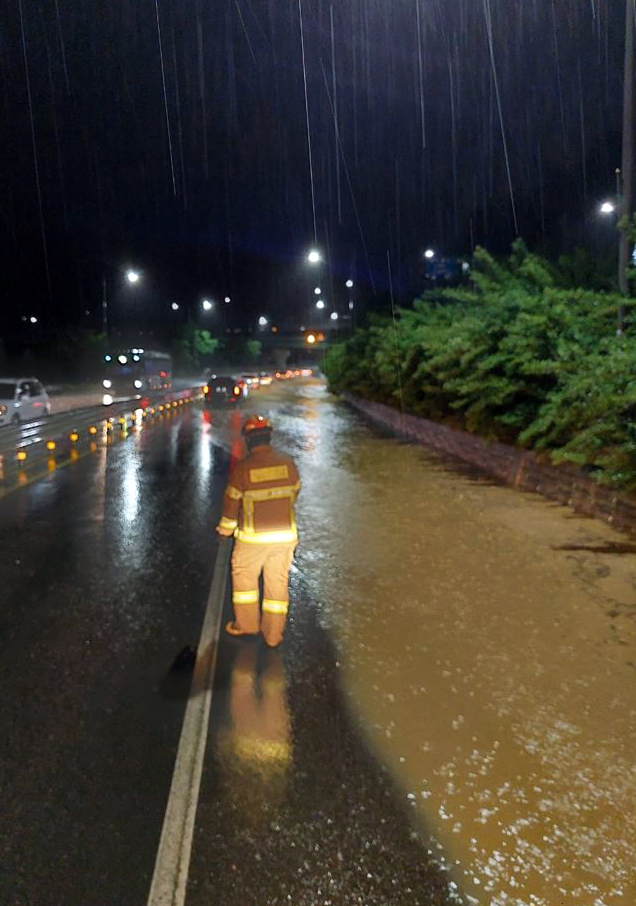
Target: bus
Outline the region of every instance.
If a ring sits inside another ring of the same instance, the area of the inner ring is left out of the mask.
[[[133,348],[106,354],[103,359],[103,405],[111,405],[115,400],[141,396],[150,391],[170,389],[172,385],[172,359],[167,353],[147,350],[140,348]]]

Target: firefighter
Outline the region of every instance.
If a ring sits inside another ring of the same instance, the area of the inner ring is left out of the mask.
[[[270,445],[272,430],[268,420],[260,416],[247,418],[242,430],[248,451],[247,457],[238,463],[232,471],[225,493],[223,511],[217,530],[222,536],[234,535],[235,543],[232,558],[233,599],[234,619],[226,624],[226,632],[233,636],[253,635],[261,631],[269,647],[275,648],[282,642],[289,602],[288,582],[290,569],[298,539],[294,513],[294,506],[300,487],[298,471],[292,458],[273,449]],[[259,578],[263,574],[262,614],[259,605]]]

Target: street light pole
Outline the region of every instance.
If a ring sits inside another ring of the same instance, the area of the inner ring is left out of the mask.
[[[108,285],[106,268],[108,267],[121,273],[120,269],[110,265],[104,265],[102,273],[102,329],[108,341],[109,322],[108,324]],[[125,279],[129,284],[134,285],[138,283],[141,279],[142,275],[139,271],[132,269],[128,269],[125,273]]]
[[[102,280],[102,330],[108,342],[108,312],[107,289],[106,273],[103,271]]]
[[[624,71],[623,120],[622,153],[622,186],[620,212],[621,218],[631,218],[633,201],[634,118],[634,0],[626,0],[625,54]],[[621,295],[626,296],[629,290],[627,275],[627,270],[629,259],[629,235],[624,229],[620,234],[619,255],[619,288]],[[622,335],[624,316],[624,306],[621,301],[618,312],[617,335]]]
[[[351,279],[347,279],[345,285],[349,292],[348,308],[350,313],[351,332],[355,331],[356,316],[355,305],[353,295],[354,297],[354,281]]]

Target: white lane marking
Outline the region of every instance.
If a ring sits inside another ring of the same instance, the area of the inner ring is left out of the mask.
[[[206,745],[212,690],[231,545],[229,541],[220,540],[198,648],[198,652],[182,729],[147,906],[184,906],[194,827]]]

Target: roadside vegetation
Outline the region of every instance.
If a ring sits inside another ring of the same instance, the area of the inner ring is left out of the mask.
[[[438,291],[415,301],[412,308],[399,310],[394,318],[374,315],[347,340],[328,350],[324,367],[333,392],[347,391],[436,421],[536,451],[542,451],[555,462],[567,462],[583,468],[600,481],[629,489],[636,489],[636,374],[635,299],[625,300],[625,330],[621,337],[615,336],[619,295],[608,291],[573,286],[572,269],[560,268],[533,254],[519,240],[506,261],[497,261],[483,249],[476,250],[470,285]]]

